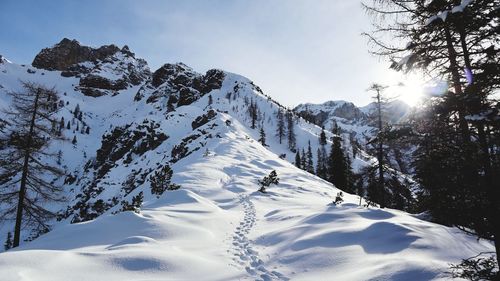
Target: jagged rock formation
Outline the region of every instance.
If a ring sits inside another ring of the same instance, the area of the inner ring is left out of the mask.
[[[145,60],[136,58],[134,53],[129,50],[128,46],[125,46],[121,49],[115,45],[107,45],[96,48],[81,45],[78,41],[65,38],[62,41],[50,48],[43,49],[34,59],[32,65],[37,68],[48,70],[60,70],[63,77],[80,77],[79,89],[86,95],[95,97],[110,94],[115,94],[119,91],[130,87],[139,85],[150,78],[151,74],[148,66]]]
[[[182,63],[175,64],[165,64],[153,73],[151,81],[147,83],[143,87],[136,95],[135,100],[138,101],[144,97],[144,92],[154,89],[153,94],[148,97],[147,103],[153,103],[162,98],[167,98],[167,103],[170,110],[177,106],[187,105],[199,99],[199,98],[213,90],[218,89],[222,86],[222,82],[224,78],[224,72],[214,69],[207,71],[205,75],[201,75]]]

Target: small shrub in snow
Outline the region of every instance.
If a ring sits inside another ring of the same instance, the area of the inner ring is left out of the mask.
[[[480,257],[483,253],[479,255],[468,259],[461,260],[463,261],[459,264],[455,264],[450,266],[451,270],[451,274],[453,278],[463,278],[463,279],[476,281],[477,280],[497,280],[498,276],[498,272],[496,260],[494,256],[486,257]]]
[[[6,251],[12,248],[13,244],[12,239],[12,235],[10,231],[9,233],[8,231],[6,240],[4,244],[4,248]]]
[[[166,165],[152,175],[151,175],[149,179],[151,184],[151,193],[155,195],[158,197],[163,194],[166,190],[175,190],[180,188],[180,186],[176,184],[171,183],[171,178],[173,174],[173,172],[170,166]]]
[[[332,202],[336,205],[337,205],[341,204],[344,200],[343,199],[343,192],[338,192],[336,196],[334,201]]]
[[[275,170],[274,170],[267,176],[266,176],[261,180],[259,180],[260,187],[259,191],[265,193],[266,191],[266,187],[268,187],[272,184],[279,184],[279,179]]]
[[[140,213],[140,209],[142,205],[143,201],[143,192],[141,191],[140,193],[132,198],[132,202],[130,203],[126,201],[125,200],[121,202],[122,206],[121,212],[122,211],[134,211],[134,212],[139,214]]]

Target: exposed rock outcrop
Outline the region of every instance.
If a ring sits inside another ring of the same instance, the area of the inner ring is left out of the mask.
[[[35,58],[32,64],[34,67],[49,70],[60,70],[63,77],[80,77],[78,89],[86,95],[95,97],[110,94],[115,94],[120,90],[126,89],[132,86],[140,85],[152,76],[145,60],[136,58],[134,53],[126,46],[121,49],[115,45],[107,45],[96,48],[81,45],[78,41],[65,38],[62,41],[50,48],[43,49]]]
[[[207,71],[205,75],[197,73],[187,66],[181,63],[175,64],[165,64],[153,73],[151,82],[143,88],[157,88],[148,98],[146,102],[151,103],[155,102],[160,98],[167,98],[169,107],[173,108],[176,106],[188,105],[197,100],[214,89],[219,89],[222,85],[225,75],[223,71],[214,69]],[[136,100],[142,99],[144,95],[141,89],[136,96]]]

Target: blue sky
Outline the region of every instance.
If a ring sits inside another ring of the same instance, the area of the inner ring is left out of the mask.
[[[198,0],[169,1],[91,0],[86,1],[66,0],[37,1],[1,0],[0,5],[0,53],[13,62],[29,64],[40,49],[54,45],[64,37],[75,39],[86,45],[97,46],[106,44],[127,45],[138,56],[147,60],[152,70],[168,62],[183,62],[201,72],[215,67],[243,75],[255,81],[263,90],[290,107],[302,102],[321,102],[340,99],[349,100],[361,106],[370,102],[370,94],[365,91],[371,82],[396,83],[400,76],[387,69],[388,63],[369,55],[366,40],[360,34],[370,28],[369,19],[363,12],[359,1],[351,0],[276,0],[272,1],[260,0]]]

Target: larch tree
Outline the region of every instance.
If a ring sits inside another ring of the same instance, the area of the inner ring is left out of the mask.
[[[15,219],[14,235],[12,244],[13,248],[19,246],[22,226],[28,226],[41,232],[45,232],[50,229],[46,222],[55,216],[54,212],[48,207],[49,203],[63,201],[61,194],[62,188],[53,183],[63,175],[63,171],[54,164],[56,153],[52,153],[49,148],[51,141],[59,138],[57,130],[53,131],[51,124],[57,122],[54,115],[58,109],[58,95],[56,91],[34,83],[24,82],[22,91],[10,93],[13,103],[12,109],[6,112],[9,124],[1,137],[5,146],[0,152],[1,163],[0,168],[0,200],[2,207],[1,219]]]

